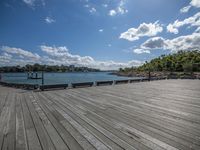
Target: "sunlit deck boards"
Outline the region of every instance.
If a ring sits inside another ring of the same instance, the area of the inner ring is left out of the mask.
[[[0,149],[37,150],[57,149],[58,150],[78,150],[83,149],[88,150],[127,149],[132,150],[136,149],[143,150],[162,150],[167,149],[174,150],[178,149],[185,150],[193,149],[200,150],[200,80],[165,80],[159,81],[136,83],[111,86],[94,87],[75,89],[40,92],[36,92],[26,91],[3,87],[0,87]]]

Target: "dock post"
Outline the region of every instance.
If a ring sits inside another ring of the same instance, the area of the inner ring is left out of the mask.
[[[44,71],[42,69],[42,85],[44,85]]]
[[[151,79],[151,73],[149,69],[148,76],[150,82]]]
[[[131,80],[129,78],[128,83],[131,83]]]

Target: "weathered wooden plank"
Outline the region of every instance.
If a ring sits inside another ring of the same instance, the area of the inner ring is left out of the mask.
[[[142,115],[141,119],[145,119],[145,117],[147,118],[146,120],[151,122],[152,119],[153,121],[153,123],[159,122],[164,125],[162,126],[167,128],[167,127],[172,125],[173,123],[174,125],[174,120],[172,123],[171,120],[168,124],[166,121],[166,118],[161,120],[160,120],[161,118],[158,114],[156,119],[155,116],[157,114],[151,115],[148,114],[152,112],[143,113],[145,110],[140,109],[140,107],[135,107],[134,105],[130,105],[130,103],[126,104],[127,103],[119,103],[123,100],[117,98],[113,99],[111,99],[108,97],[107,96],[107,100],[105,95],[101,94],[101,97],[100,100],[98,96],[94,97],[97,101],[106,101],[106,102],[109,106],[113,106],[114,109],[114,107],[118,110],[122,109],[123,107],[123,111],[130,114],[131,115],[129,116],[134,115],[134,119],[136,117],[140,117]],[[176,129],[181,131],[182,132],[186,132],[187,135],[191,133],[187,133],[188,131],[192,131],[191,139],[193,138],[193,134],[198,133],[195,135],[199,135],[199,128],[196,129],[198,130],[193,130],[193,129],[195,126],[188,128],[190,130],[184,129],[182,129],[188,126],[182,126],[182,128],[179,128],[180,124],[180,122],[176,123],[178,124],[175,124],[176,126],[171,127],[172,130]],[[93,91],[91,89],[90,92],[83,92],[86,93],[93,93]],[[91,97],[90,95],[86,95],[86,98],[87,97]],[[135,109],[130,109],[132,107]],[[81,95],[85,95],[86,94],[83,94]],[[200,127],[198,126],[197,126],[195,127]],[[109,104],[108,102],[109,100]]]
[[[16,93],[10,93],[7,98],[8,102],[6,108],[7,106],[7,116],[4,116],[8,118],[4,121],[6,121],[4,125],[6,126],[4,126],[3,137],[2,150],[8,149],[9,150],[14,150],[15,148],[15,107],[14,94]]]
[[[72,118],[66,113],[61,109],[55,105],[53,105],[53,106],[57,112],[63,116],[66,119],[61,121],[61,122],[70,133],[77,139],[79,139],[78,143],[79,141],[82,146],[83,147],[85,148],[83,149],[109,149],[99,141],[90,133],[84,128],[79,124]]]
[[[94,109],[94,106],[90,106],[86,109],[91,109],[93,107]],[[97,111],[99,109],[97,108],[96,108],[92,111]],[[105,114],[104,118],[106,115],[110,115],[109,114]],[[117,117],[120,118],[119,114]],[[176,145],[176,143],[173,144]],[[171,142],[173,142],[172,140]],[[88,99],[88,98],[87,97],[87,99]],[[82,100],[83,100],[83,99],[82,98]],[[105,110],[104,109],[104,111],[105,111]],[[123,117],[123,119],[124,119],[124,118]],[[170,136],[170,138],[171,138],[171,137]],[[175,137],[174,136],[174,138],[175,138]]]
[[[7,92],[3,92],[5,93],[1,93],[0,98],[0,116],[2,111],[2,110],[6,102],[6,99],[8,95]]]
[[[70,149],[74,149],[79,150],[84,149],[81,146],[81,145],[83,141],[84,140],[77,141],[77,138],[74,138],[73,134],[71,135],[70,131],[66,130],[62,123],[60,123],[64,118],[58,113],[53,109],[50,103],[47,98],[42,95],[41,96],[41,92],[39,95],[35,95],[38,96],[38,99],[41,105],[40,105],[46,113],[49,119],[52,123],[59,134],[68,146]],[[81,138],[80,136],[79,139]]]
[[[73,107],[73,105],[71,105],[65,101],[62,101],[64,100],[59,98],[56,100],[58,100],[57,102],[53,101],[60,107],[68,113],[77,121],[84,127],[88,130],[93,133],[105,143],[106,145],[111,147],[111,149],[123,149],[123,145],[126,149],[134,149],[134,147],[132,147],[123,141],[121,140],[116,136],[111,133],[107,130],[103,128],[94,122],[93,122],[83,115],[85,113]],[[113,138],[114,138],[116,143],[112,142]]]
[[[188,140],[195,141],[197,141],[197,144],[199,142],[198,139],[198,135],[196,139],[196,137],[194,137],[194,140],[192,135],[188,135],[188,133],[184,133],[184,135],[180,135],[180,137],[183,137],[188,136],[190,137],[186,139]],[[176,132],[177,131],[175,127],[175,130],[173,128],[171,129],[175,131],[174,136],[175,135],[176,137],[178,133],[179,135],[180,132],[183,133],[184,132],[183,128],[182,130],[179,130],[179,132]],[[120,104],[116,111],[119,111],[121,109],[123,105]],[[136,115],[132,118],[131,119],[137,118],[138,114]],[[166,124],[163,124],[163,128],[165,128],[166,128],[165,125]],[[144,119],[144,118],[143,116],[140,120],[139,118],[140,121]],[[131,116],[133,112],[127,115]],[[147,118],[148,122],[152,119],[148,118],[148,120]],[[98,100],[100,100],[102,101],[103,96],[101,96],[102,98]],[[157,125],[155,126],[158,127],[159,127],[160,124],[159,124]],[[85,98],[87,97],[91,97],[87,95]],[[116,99],[113,99],[113,101],[116,101]],[[128,107],[124,109],[125,110],[127,110]],[[171,131],[167,131],[165,132],[169,132]],[[148,124],[151,125],[152,127],[152,124]],[[160,129],[161,131],[162,129],[162,128]],[[97,97],[96,99],[98,99]],[[116,104],[115,106],[117,106]],[[199,134],[195,134],[197,135]],[[109,112],[108,113],[109,115]]]
[[[7,87],[0,87],[0,149],[17,149],[21,150],[32,149],[71,149],[79,150],[112,149],[120,150],[123,149],[139,149],[146,150],[153,149],[157,150],[172,149],[178,149],[187,150],[189,149],[200,150],[200,80],[163,80],[162,81],[144,82],[129,84],[122,84],[111,86],[106,86],[83,88],[43,92],[29,92],[18,89],[14,89]]]
[[[127,97],[123,95],[123,97],[118,95],[119,92],[115,93],[117,94],[111,93],[113,94],[108,94],[108,96],[114,96],[115,98],[115,100],[120,98],[120,97],[122,98],[118,101],[123,101],[121,102],[126,101],[129,103],[130,106],[132,102],[132,106],[134,107],[135,105],[139,105],[137,106],[139,107],[137,108],[141,107],[145,107],[145,105],[140,105],[137,104],[141,104],[140,103],[140,99],[134,98],[134,101],[130,101],[130,98],[125,98]],[[156,109],[151,109],[151,106],[150,108],[151,112],[154,111],[161,113],[164,113],[166,114],[164,115],[169,115],[173,117],[177,117],[177,115],[178,115],[183,119],[187,118],[190,119],[192,118],[185,116],[187,117],[183,116],[179,115],[181,114],[174,115],[172,114],[174,113],[169,113],[168,111],[165,113],[165,111],[159,111]],[[147,107],[143,110],[147,110],[149,108]],[[104,94],[107,93],[106,90]],[[92,92],[92,88],[91,91],[89,92]],[[101,97],[103,97],[102,94]]]
[[[33,98],[28,92],[25,96],[25,101],[27,105],[30,112],[30,114],[32,118],[37,134],[41,145],[43,149],[54,150],[55,148],[51,140],[42,123],[41,120],[36,112],[36,110],[34,108],[33,104],[31,103],[31,99]]]
[[[56,149],[62,150],[66,150],[70,149],[68,147],[62,139],[56,130],[53,126],[50,121],[46,115],[43,111],[41,107],[39,106],[39,102],[37,101],[35,96],[33,95],[32,94],[33,98],[32,96],[31,101],[32,102],[44,126],[46,131],[51,139],[51,140],[53,143]]]
[[[26,134],[24,121],[23,114],[22,110],[21,101],[18,95],[17,94],[15,99],[16,101],[16,150],[28,150],[27,139]]]
[[[23,116],[25,124],[26,136],[27,136],[28,146],[29,150],[42,150],[42,149],[39,139],[37,132],[35,128],[35,126],[32,118],[28,107],[26,103],[26,100],[24,99],[24,95],[22,95],[20,96],[21,100],[22,108],[23,112]]]
[[[10,102],[8,98],[7,97],[5,104],[2,109],[2,112],[0,116],[0,146],[2,149],[4,141],[4,136],[7,129],[7,124],[10,116],[9,107],[10,107],[9,104]]]
[[[136,146],[136,150],[137,148],[142,149],[147,149],[147,147],[145,148],[146,147],[141,144],[140,143],[137,138],[135,140],[132,136],[131,138],[128,136],[123,136],[123,133],[118,133],[115,129],[114,135],[115,133],[116,135],[116,131],[117,132],[119,137],[119,135],[126,139],[125,141],[129,141],[129,144],[133,144],[131,145]],[[109,128],[113,128],[108,126],[105,127],[105,122],[104,124],[104,128],[108,128],[111,129]],[[93,109],[93,112],[97,111],[97,109],[96,107],[94,111]],[[77,99],[75,98],[72,100],[74,101]],[[159,147],[158,145],[156,149],[159,149]],[[90,109],[87,109],[88,112]],[[99,122],[98,123],[99,125]],[[154,148],[155,150],[155,147]]]

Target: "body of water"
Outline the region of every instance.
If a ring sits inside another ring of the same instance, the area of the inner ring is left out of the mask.
[[[123,77],[115,75],[111,75],[109,73],[111,72],[87,72],[85,73],[44,73],[44,84],[63,84],[67,83],[68,84],[72,83],[85,82],[104,81],[111,80],[115,80],[132,79],[136,79],[140,77]],[[42,84],[42,79],[27,79],[27,73],[3,73],[2,76],[2,81],[8,82],[11,83],[20,83],[37,84]],[[38,77],[41,77],[41,73],[38,73]]]

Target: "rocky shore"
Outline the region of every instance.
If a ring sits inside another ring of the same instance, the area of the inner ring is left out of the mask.
[[[164,72],[150,72],[151,77],[163,78],[174,79],[200,79],[200,72],[190,72],[192,73],[188,72],[166,72],[162,71]],[[137,72],[139,71],[135,72],[133,71],[131,72],[114,72],[110,73],[118,76],[134,77],[149,77],[149,72]]]

